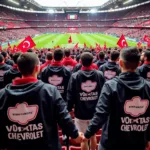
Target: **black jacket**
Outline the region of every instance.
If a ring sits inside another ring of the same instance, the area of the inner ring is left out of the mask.
[[[75,117],[82,120],[88,120],[92,119],[94,112],[95,114],[95,109],[99,96],[105,80],[103,76],[102,72],[96,70],[88,71],[83,71],[81,70],[76,73],[72,74],[68,86],[67,94],[68,110],[71,111],[75,103]]]
[[[74,67],[73,72],[74,73],[81,69],[82,68],[82,64],[78,63],[80,64],[78,64]]]
[[[41,150],[61,150],[61,146],[59,140],[58,133],[57,122],[61,128],[69,135],[73,138],[78,138],[78,132],[67,110],[66,103],[62,98],[56,87],[51,85],[45,84],[41,81],[39,81],[35,83],[31,83],[20,85],[7,85],[6,88],[0,91],[0,121],[1,119],[0,128],[0,149],[15,150],[34,150],[32,149]]]
[[[99,70],[103,72],[104,74],[104,76],[106,80],[110,80],[110,79],[114,78],[114,77],[119,75],[121,71],[120,72],[119,65],[114,62],[109,62],[107,63],[103,64],[105,65],[100,66]]]
[[[8,65],[13,66],[14,64],[13,60],[8,59],[4,62]]]
[[[6,64],[0,64],[0,89],[4,88],[4,75],[7,70],[11,69],[11,66],[10,66]]]
[[[42,72],[41,75],[41,79],[43,82],[51,84],[57,87],[57,88],[60,92],[64,100],[66,101],[66,96],[68,84],[71,74],[71,71],[65,67],[63,66],[50,66],[46,67]]]
[[[150,120],[150,84],[136,73],[123,73],[119,76],[105,83],[103,88],[96,108],[96,112],[84,136],[88,138],[93,135],[103,126],[102,131],[103,129],[101,140],[101,145],[107,150],[145,150],[146,143],[150,140],[150,132],[149,128]]]
[[[18,77],[21,77],[22,76],[20,72],[19,72],[17,68],[13,68],[5,72],[4,77],[4,85],[6,85],[13,82],[12,81],[12,80]]]
[[[143,65],[137,68],[137,74],[138,72],[140,76],[149,81],[150,81],[150,64],[143,64]]]
[[[108,62],[106,60],[100,61],[102,60],[98,60],[95,64],[97,64],[98,68],[104,64]]]

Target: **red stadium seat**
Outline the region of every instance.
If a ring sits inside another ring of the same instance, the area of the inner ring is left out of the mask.
[[[59,130],[58,132],[59,136],[62,136],[62,130]]]
[[[97,143],[99,143],[101,138],[101,135],[96,135]]]
[[[62,150],[67,150],[67,147],[66,146],[62,146]]]
[[[80,146],[80,144],[75,142],[75,140],[74,139],[70,139],[69,142],[70,144],[76,146]]]
[[[81,150],[81,147],[70,146],[69,149],[70,150]]]
[[[95,134],[97,135],[101,135],[102,133],[102,129],[101,129]]]
[[[63,144],[63,136],[59,136],[60,142],[62,146]]]

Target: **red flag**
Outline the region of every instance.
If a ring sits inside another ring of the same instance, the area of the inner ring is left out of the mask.
[[[74,49],[78,49],[78,42],[74,47]]]
[[[35,46],[36,46],[36,45],[33,40],[30,36],[26,37],[17,47],[19,49],[23,52],[25,52],[29,49]]]
[[[84,48],[86,48],[87,47],[85,42],[84,44]]]
[[[9,42],[8,43],[8,48],[11,48],[11,46]]]
[[[106,50],[107,49],[106,42],[104,44],[104,50]]]
[[[90,49],[93,49],[92,45],[91,47],[90,45]]]
[[[146,34],[144,37],[144,41],[150,43],[150,39]]]
[[[126,40],[124,35],[122,35],[118,41],[117,44],[120,48],[123,48],[128,46],[128,44]]]
[[[137,47],[141,47],[142,43],[140,40],[137,44]]]
[[[100,45],[96,43],[96,48],[97,50],[101,50],[101,49]]]
[[[59,44],[57,47],[56,45],[56,48],[60,48]]]
[[[2,51],[2,45],[0,43],[0,51]]]
[[[12,53],[16,53],[18,50],[17,46],[15,44],[12,51]]]
[[[68,43],[72,43],[72,37],[70,36],[68,40]]]

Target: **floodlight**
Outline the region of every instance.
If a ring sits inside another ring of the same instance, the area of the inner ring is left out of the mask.
[[[13,0],[7,0],[10,2],[14,4],[19,5],[19,3]]]
[[[134,0],[129,0],[127,1],[126,1],[122,4],[124,5],[129,3],[133,1]]]
[[[97,9],[91,9],[90,12],[92,13],[96,13],[97,11]]]

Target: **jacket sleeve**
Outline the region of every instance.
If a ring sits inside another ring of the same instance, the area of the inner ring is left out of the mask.
[[[67,95],[67,96],[68,110],[71,111],[72,111],[73,105],[74,107],[75,102],[74,97],[75,99],[74,93],[74,89],[75,83],[74,85],[73,74],[70,79],[68,84]]]
[[[109,113],[110,109],[110,105],[111,95],[111,91],[107,84],[108,83],[105,83],[103,88],[98,102],[96,108],[96,113],[95,113],[93,118],[89,126],[86,131],[85,136],[85,137],[89,139],[92,136],[100,129],[107,120],[108,117],[110,112]]]
[[[78,137],[78,131],[75,126],[69,113],[67,109],[67,106],[65,102],[62,98],[58,90],[57,89],[56,87],[55,89],[54,96],[56,111],[56,117],[58,121],[59,126],[60,126],[65,133],[75,139],[76,138]]]

